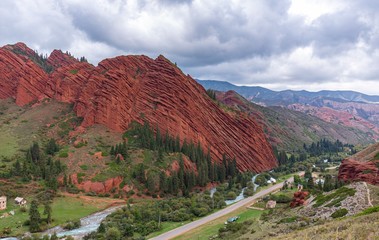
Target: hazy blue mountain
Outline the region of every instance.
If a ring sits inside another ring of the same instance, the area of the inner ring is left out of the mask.
[[[353,91],[329,91],[325,90],[317,92],[287,90],[281,91],[273,91],[265,88],[253,86],[237,86],[225,81],[205,80],[197,80],[205,89],[209,89],[209,88],[220,91],[224,91],[233,90],[248,99],[258,103],[263,103],[267,105],[287,105],[296,103],[318,105],[318,101],[328,99],[340,102],[351,102],[374,103],[379,103],[379,96],[368,95]]]

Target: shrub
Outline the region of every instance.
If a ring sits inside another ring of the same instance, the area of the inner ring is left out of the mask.
[[[60,152],[58,156],[61,158],[67,158],[68,156],[68,152],[61,152],[61,154]]]
[[[76,221],[71,221],[67,223],[62,227],[65,229],[70,230],[79,228],[81,225],[81,224],[80,220],[74,220]]]
[[[359,214],[357,215],[365,215],[377,212],[379,212],[379,204],[378,206],[374,206],[366,209]]]
[[[328,207],[335,206],[339,203],[345,199],[349,196],[354,196],[356,192],[356,190],[351,188],[343,187],[341,187],[334,192],[330,194],[326,195],[320,195],[315,198],[316,203],[312,206],[314,207],[318,207],[330,201],[332,202],[325,206]]]
[[[246,197],[254,195],[254,190],[250,188],[247,188],[244,192],[244,196]]]
[[[278,194],[280,195],[273,195],[272,194],[271,199],[277,202],[278,203],[287,203],[291,202],[292,198],[291,200],[291,197],[288,196],[283,194]]]
[[[339,218],[345,216],[348,212],[348,210],[344,208],[342,208],[337,210],[330,216],[333,218]]]
[[[235,192],[231,191],[229,191],[226,196],[226,200],[232,200],[236,199],[237,196]]]
[[[3,234],[6,234],[7,235],[11,233],[12,231],[10,227],[7,227],[3,228]]]
[[[296,221],[297,219],[296,215],[295,217],[290,217],[281,219],[278,223],[292,223]]]
[[[111,227],[113,228],[109,228],[106,233],[106,239],[110,239],[115,240],[121,239],[121,234],[119,230],[115,227]]]
[[[86,165],[80,165],[80,168],[83,170],[88,170],[89,167]]]

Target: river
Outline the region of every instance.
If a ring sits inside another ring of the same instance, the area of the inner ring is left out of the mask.
[[[243,188],[241,192],[235,199],[231,200],[225,200],[226,205],[229,205],[244,199],[244,192],[246,188],[247,187]],[[257,174],[252,177],[252,182],[254,185],[254,192],[256,192],[256,189],[260,186],[254,182],[257,176],[259,176],[259,174]],[[217,190],[216,187],[215,187],[211,189],[210,190],[210,196],[212,199],[214,194]]]
[[[90,215],[81,219],[81,227],[77,229],[70,230],[66,230],[59,226],[49,229],[42,233],[42,235],[50,235],[56,233],[58,237],[68,236],[72,236],[76,239],[81,239],[86,235],[94,231],[96,231],[102,221],[110,214],[123,206],[115,206],[96,213]],[[18,240],[18,238],[13,237],[10,237],[6,238],[0,238],[0,240]]]

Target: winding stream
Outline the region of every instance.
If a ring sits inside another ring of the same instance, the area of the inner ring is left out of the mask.
[[[115,206],[96,213],[90,215],[81,219],[81,227],[77,229],[70,230],[66,230],[59,226],[50,229],[44,232],[43,234],[52,234],[56,233],[58,237],[68,236],[79,237],[79,238],[84,236],[94,231],[96,231],[102,221],[110,214],[114,212],[118,209],[122,207],[123,206]]]
[[[86,235],[94,231],[96,231],[102,221],[110,214],[114,212],[118,209],[122,207],[123,206],[114,206],[116,207],[111,207],[102,211],[95,213],[81,219],[81,227],[77,229],[70,230],[66,230],[59,226],[49,229],[44,232],[42,232],[42,235],[51,235],[55,233],[56,233],[58,237],[69,236],[71,236],[77,239],[80,239]],[[20,238],[12,237],[9,237],[5,238],[0,238],[0,240],[17,240]]]
[[[244,199],[244,192],[246,188],[247,187],[243,188],[240,194],[233,200],[225,200],[226,205],[229,205]],[[259,185],[255,183],[255,179],[260,175],[258,174],[257,174],[252,177],[252,182],[254,185],[254,192],[256,192],[256,190],[259,186]],[[212,199],[214,194],[217,190],[216,187],[214,187],[210,189],[210,196]]]
[[[110,214],[123,206],[115,206],[96,213],[90,215],[81,219],[81,227],[77,229],[70,230],[66,230],[59,226],[49,229],[43,233],[44,235],[48,234],[52,234],[56,233],[58,237],[69,236],[79,239],[88,234],[94,231],[96,231],[102,221]],[[244,192],[246,188],[243,188],[240,194],[233,200],[225,200],[226,205],[229,205],[244,199]],[[254,185],[254,192],[260,186],[255,183],[256,178],[259,174],[252,176],[252,181]],[[217,189],[215,187],[210,190],[210,197],[212,198]],[[0,240],[18,240],[18,238],[12,237],[5,238],[0,238]]]

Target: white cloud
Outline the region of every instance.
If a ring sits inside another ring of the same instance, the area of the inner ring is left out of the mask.
[[[69,51],[77,57],[85,56],[94,64],[103,59],[123,54],[144,54],[154,58],[161,53],[177,64],[187,73],[198,78],[226,80],[238,84],[270,86],[277,89],[287,88],[317,90],[321,87],[333,89],[349,89],[372,93],[379,83],[379,71],[377,65],[379,58],[379,3],[374,0],[357,1],[327,0],[285,0],[281,1],[267,0],[227,0],[221,1],[187,0],[35,0],[0,0],[0,45],[23,41],[32,48],[47,53],[55,48]]]

